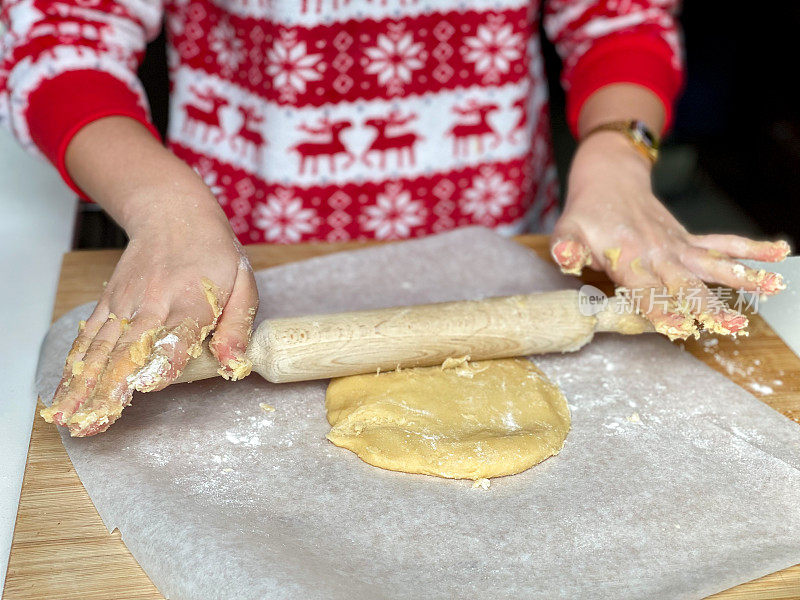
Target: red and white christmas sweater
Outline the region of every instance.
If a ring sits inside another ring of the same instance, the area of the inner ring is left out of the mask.
[[[556,214],[557,188],[549,135],[547,91],[539,40],[540,0],[73,0],[1,0],[5,31],[0,38],[0,118],[25,146],[48,157],[73,187],[63,164],[68,141],[85,124],[108,115],[126,115],[149,125],[147,105],[136,71],[147,41],[157,36],[166,18],[171,92],[168,146],[200,174],[221,203],[241,241],[286,243],[313,240],[384,239],[416,236],[479,223],[508,233],[545,228]],[[598,88],[614,82],[633,82],[655,91],[669,111],[681,83],[679,39],[673,15],[677,0],[544,0],[544,28],[564,60],[563,83],[567,91],[568,119],[573,129],[583,101]]]

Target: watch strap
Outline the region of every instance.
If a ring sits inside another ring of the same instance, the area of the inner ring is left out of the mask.
[[[598,132],[603,131],[611,131],[621,133],[627,137],[638,151],[639,151],[652,162],[655,163],[657,159],[660,145],[660,140],[648,127],[643,121],[637,120],[621,120],[601,124],[591,129],[588,133],[584,135],[581,141]]]

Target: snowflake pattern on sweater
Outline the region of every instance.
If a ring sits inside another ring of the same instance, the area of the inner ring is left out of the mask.
[[[294,0],[4,0],[1,15],[7,29],[0,39],[0,117],[26,146],[51,158],[68,181],[62,154],[77,125],[116,113],[147,121],[146,103],[135,73],[147,41],[156,36],[166,16],[172,95],[167,143],[174,152],[194,168],[217,197],[242,242],[293,243],[312,240],[399,239],[480,223],[507,233],[547,227],[556,214],[557,190],[549,134],[546,82],[540,52],[540,3],[515,0],[475,0],[466,7],[453,0]],[[652,88],[668,106],[681,84],[678,39],[672,12],[675,2],[665,0],[547,1],[544,7],[544,27],[564,59],[564,83],[573,99],[572,114],[595,88],[623,80]]]

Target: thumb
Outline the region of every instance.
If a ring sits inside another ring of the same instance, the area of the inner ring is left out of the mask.
[[[579,231],[574,230],[570,227],[559,222],[556,227],[551,237],[551,254],[554,260],[559,266],[562,272],[567,274],[580,275],[584,267],[592,264],[592,254],[590,249],[583,239]]]
[[[250,374],[252,363],[245,354],[251,336],[253,323],[258,305],[258,292],[252,269],[244,256],[241,261],[230,297],[224,308],[209,344],[209,348],[220,364],[219,374],[227,379],[238,380]]]

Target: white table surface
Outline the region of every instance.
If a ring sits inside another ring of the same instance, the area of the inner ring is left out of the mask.
[[[0,128],[0,278],[3,288],[0,298],[0,330],[3,336],[0,376],[3,386],[0,402],[0,596],[4,584],[35,406],[33,383],[40,344],[50,322],[62,256],[71,246],[76,213],[77,200],[52,167],[42,159],[29,156],[16,143],[7,130]]]

